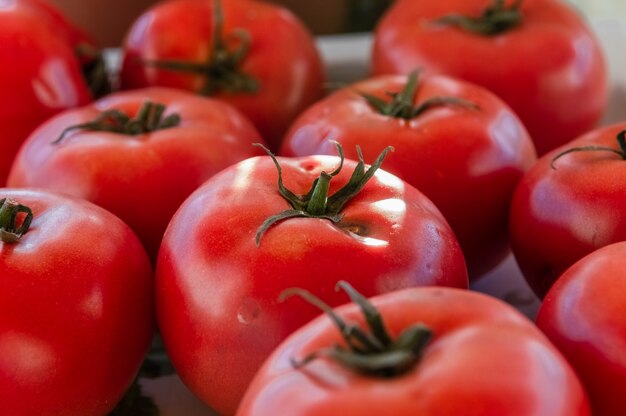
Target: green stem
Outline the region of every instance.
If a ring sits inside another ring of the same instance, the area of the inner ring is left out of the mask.
[[[129,135],[137,135],[178,126],[181,120],[180,115],[176,113],[163,117],[166,108],[164,104],[147,101],[141,106],[135,118],[131,118],[126,114],[116,109],[108,110],[103,112],[95,119],[91,121],[70,126],[64,129],[60,136],[51,143],[58,144],[73,130],[103,131]]]
[[[371,94],[361,92],[360,95],[367,100],[372,107],[382,115],[409,120],[419,116],[430,109],[441,106],[454,105],[476,109],[480,108],[475,103],[455,97],[432,97],[416,105],[413,104],[419,87],[419,71],[415,70],[409,74],[406,84],[400,92],[386,92],[390,99],[388,101]]]
[[[523,0],[515,0],[511,5],[507,7],[504,0],[493,0],[492,4],[486,8],[480,16],[476,17],[472,17],[456,14],[447,15],[435,21],[440,24],[454,26],[467,31],[481,35],[490,36],[499,34],[509,30],[517,26],[521,23],[523,17],[520,8]]]
[[[292,192],[283,185],[282,169],[275,156],[271,151],[261,144],[255,144],[263,148],[273,161],[278,173],[278,187],[279,193],[289,204],[291,208],[267,218],[258,229],[255,237],[256,245],[260,245],[261,238],[270,227],[278,222],[291,218],[300,217],[327,219],[334,223],[340,222],[342,216],[341,212],[347,202],[357,195],[380,167],[387,153],[394,149],[390,146],[384,149],[373,164],[366,171],[360,147],[356,146],[359,160],[348,183],[329,197],[328,193],[331,179],[341,171],[344,160],[343,151],[340,144],[335,142],[340,160],[338,167],[330,173],[321,172],[320,176],[313,181],[311,188],[307,194],[299,195]]]
[[[619,156],[622,160],[626,160],[626,130],[622,130],[617,134],[616,138],[618,145],[618,149],[613,148],[606,146],[600,146],[592,145],[569,148],[559,153],[551,160],[550,167],[556,171],[556,161],[562,157],[568,154],[577,152],[592,151],[600,151],[613,153]]]
[[[104,57],[101,51],[86,43],[81,43],[76,46],[75,51],[79,58],[83,75],[94,98],[100,98],[112,92],[112,88],[106,68]]]
[[[211,52],[207,61],[203,63],[199,63],[179,60],[144,60],[143,63],[160,69],[178,72],[184,72],[202,75],[206,80],[205,85],[197,92],[202,95],[213,95],[219,92],[238,93],[256,93],[259,89],[259,82],[250,75],[242,72],[241,67],[248,53],[251,41],[249,33],[242,29],[235,29],[228,36],[224,38],[223,29],[224,15],[220,0],[214,0],[212,45]],[[230,48],[228,40],[232,39],[237,46]]]
[[[27,232],[33,218],[32,210],[28,207],[19,203],[13,199],[7,198],[0,199],[0,240],[5,243],[15,243],[21,238],[23,234]]]
[[[337,285],[337,289],[343,289],[349,296],[351,301],[359,306],[364,317],[368,328],[364,330],[358,326],[346,323],[330,306],[309,292],[299,288],[292,288],[284,291],[278,299],[282,301],[289,297],[296,295],[324,311],[332,320],[340,332],[346,346],[337,345],[333,347],[313,352],[301,361],[292,361],[294,367],[299,368],[322,356],[332,359],[344,366],[364,374],[376,377],[397,377],[414,368],[420,360],[425,348],[432,337],[432,331],[424,325],[419,323],[408,327],[395,339],[388,333],[381,315],[368,299],[357,291],[348,282],[340,281]]]

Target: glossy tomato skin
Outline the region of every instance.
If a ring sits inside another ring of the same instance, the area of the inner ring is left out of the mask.
[[[0,185],[4,185],[13,159],[21,144],[38,125],[63,110],[85,104],[92,100],[87,85],[83,79],[79,62],[74,53],[73,46],[69,45],[61,30],[56,26],[39,10],[27,1],[9,1],[0,4],[0,61],[8,64],[0,66],[0,122],[3,126],[0,138],[3,147],[0,153]]]
[[[372,298],[371,302],[380,312],[390,335],[394,338],[411,325],[423,323],[433,331],[433,338],[425,348],[421,359],[413,369],[397,377],[381,378],[366,376],[350,370],[322,355],[299,369],[294,369],[291,359],[300,361],[311,353],[344,343],[337,329],[327,316],[318,317],[294,333],[275,349],[254,378],[237,412],[238,416],[278,414],[285,415],[339,415],[352,416],[368,414],[409,415],[527,416],[536,415],[590,415],[588,400],[573,370],[558,351],[533,324],[513,308],[496,299],[479,293],[449,288],[424,287],[401,290]],[[356,305],[350,304],[335,309],[346,322],[365,324]],[[287,306],[294,307],[303,300],[290,299]]]
[[[198,397],[221,414],[233,414],[254,373],[275,346],[291,332],[318,314],[314,307],[288,308],[278,302],[279,294],[287,287],[298,286],[312,290],[328,288],[324,295],[329,304],[337,305],[344,299],[331,289],[336,281],[347,277],[358,290],[370,295],[391,291],[396,288],[420,285],[440,285],[466,288],[468,284],[465,264],[458,244],[451,230],[435,206],[417,190],[389,173],[379,170],[356,197],[348,202],[343,211],[343,219],[337,224],[318,218],[290,218],[270,227],[256,247],[255,232],[266,219],[289,208],[287,202],[278,194],[276,169],[271,159],[266,156],[246,160],[223,171],[209,180],[185,201],[170,223],[164,237],[157,265],[157,318],[168,354],[182,380]],[[285,186],[297,194],[305,194],[323,169],[330,173],[340,161],[332,156],[313,156],[302,158],[280,158]],[[343,170],[330,183],[332,194],[347,181],[356,163],[346,159]]]
[[[108,413],[120,399],[133,380],[148,348],[154,329],[153,298],[153,275],[149,261],[138,239],[124,223],[104,209],[82,200],[72,199],[41,191],[0,189],[0,198],[11,198],[33,209],[34,218],[30,228],[17,243],[0,243],[0,399],[3,414],[14,416],[101,416]]]
[[[608,80],[606,64],[598,41],[580,14],[565,2],[558,0],[526,0],[521,3],[522,21],[518,26],[499,34],[488,36],[473,34],[457,28],[436,23],[438,18],[454,13],[477,18],[493,2],[489,0],[456,0],[433,2],[402,0],[397,2],[381,20],[375,32],[372,61],[374,74],[407,73],[419,67],[430,73],[443,73],[481,85],[491,90],[509,104],[527,127],[540,155],[579,136],[595,127],[606,106],[608,94]]]
[[[536,159],[533,143],[521,122],[505,103],[484,88],[443,76],[422,77],[414,101],[415,106],[434,97],[446,97],[464,100],[479,108],[453,104],[433,108],[409,120],[383,115],[372,107],[361,94],[366,93],[386,100],[389,92],[400,92],[407,82],[407,77],[388,75],[368,79],[339,90],[308,109],[293,123],[284,140],[280,153],[287,156],[302,156],[312,154],[332,154],[334,150],[333,140],[343,144],[347,157],[356,158],[356,145],[360,146],[366,159],[374,159],[380,148],[390,145],[396,150],[386,159],[384,168],[417,188],[437,205],[454,231],[462,247],[472,279],[478,278],[500,262],[509,251],[508,240],[508,215],[510,200],[516,183]]]
[[[566,150],[583,146],[603,146],[618,149],[616,137],[618,133],[626,128],[625,122],[595,130],[541,157],[520,181],[513,196],[510,217],[510,233],[512,250],[520,268],[533,291],[542,298],[561,273],[582,257],[605,245],[626,239],[626,215],[622,208],[626,202],[626,175],[623,169],[625,161],[611,151],[579,151],[566,154],[554,161],[555,156]]]
[[[617,242],[601,248],[584,257],[564,272],[545,297],[537,315],[537,325],[560,350],[576,370],[589,393],[594,415],[605,416],[621,414],[626,405],[624,394],[626,390],[626,317],[623,313],[626,289],[626,242]]]
[[[154,87],[109,95],[87,106],[67,111],[47,121],[29,137],[16,157],[8,182],[15,187],[39,187],[86,199],[109,210],[127,223],[140,238],[150,256],[155,259],[164,231],[171,217],[186,197],[212,175],[234,163],[263,152],[252,143],[263,141],[256,129],[242,114],[228,104],[179,90]],[[180,115],[182,122],[177,126],[136,135],[127,135],[114,132],[78,130],[71,132],[58,144],[53,143],[67,127],[91,121],[104,111],[116,109],[134,117],[146,100],[166,105],[164,117],[175,113]]]
[[[242,62],[241,71],[257,80],[259,87],[255,93],[219,91],[213,97],[229,102],[251,119],[271,148],[276,149],[285,130],[297,114],[321,96],[325,76],[321,59],[311,35],[301,22],[285,8],[274,4],[251,0],[231,0],[222,2],[224,19],[223,34],[229,43],[237,32],[243,30],[248,33],[250,40],[249,49]],[[124,56],[120,77],[121,87],[125,89],[157,85],[179,88],[195,92],[201,91],[206,82],[206,75],[159,69],[151,65],[142,64],[142,60],[177,60],[195,63],[207,63],[213,47],[213,0],[171,0],[155,5],[139,17],[130,29],[123,46]]]

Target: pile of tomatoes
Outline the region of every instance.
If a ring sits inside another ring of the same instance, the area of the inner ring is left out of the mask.
[[[562,0],[397,0],[381,18],[374,33],[370,77],[332,91],[325,89],[326,72],[314,39],[303,23],[281,6],[259,0],[164,0],[144,12],[127,31],[119,73],[109,75],[95,41],[44,0],[0,0],[0,101],[1,105],[0,204],[0,400],[4,415],[143,415],[159,411],[139,398],[136,379],[157,333],[178,376],[193,393],[219,414],[258,415],[384,414],[403,415],[617,415],[626,405],[626,268],[626,182],[619,168],[626,158],[626,121],[602,128],[596,126],[607,106],[608,80],[602,49],[584,19]],[[467,289],[512,252],[533,292],[543,301],[535,323],[501,300]]]

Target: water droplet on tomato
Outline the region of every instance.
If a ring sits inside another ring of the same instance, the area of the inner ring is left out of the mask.
[[[253,299],[247,298],[242,303],[237,313],[237,318],[239,322],[245,325],[249,325],[261,314],[261,309],[259,303]]]

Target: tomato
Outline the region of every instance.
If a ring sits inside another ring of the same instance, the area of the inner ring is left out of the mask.
[[[467,288],[468,282],[464,260],[454,234],[436,207],[421,193],[395,176],[378,169],[386,149],[369,169],[354,161],[332,156],[315,156],[300,158],[277,158],[281,167],[278,190],[276,167],[272,158],[267,156],[248,159],[230,167],[208,180],[183,203],[166,229],[157,264],[157,318],[167,352],[180,377],[190,390],[221,414],[232,414],[254,373],[274,347],[291,332],[318,314],[314,307],[287,310],[277,299],[283,289],[296,285],[306,288],[331,287],[327,294],[330,304],[341,303],[341,298],[332,292],[332,283],[349,275],[357,288],[370,296],[402,287],[421,285],[444,285]]]
[[[505,103],[484,88],[444,76],[429,76],[419,80],[414,72],[410,77],[389,75],[376,77],[345,87],[307,109],[292,125],[286,136],[280,153],[287,156],[301,156],[311,154],[327,154],[333,151],[333,141],[339,141],[346,150],[346,157],[356,158],[355,146],[360,145],[366,158],[374,158],[379,148],[390,145],[396,149],[387,160],[384,168],[419,189],[441,210],[459,240],[467,262],[471,278],[477,278],[498,264],[508,254],[508,214],[511,195],[517,182],[536,159],[533,143],[521,122]],[[379,109],[371,103],[372,97],[387,103]]]
[[[249,0],[231,0],[223,2],[223,10],[220,2],[212,0],[169,0],[158,4],[149,9],[134,22],[123,45],[124,57],[120,75],[121,87],[125,89],[157,85],[180,88],[228,101],[251,119],[271,148],[276,148],[286,128],[299,112],[322,95],[324,75],[321,59],[311,35],[301,22],[285,8],[271,3]]]
[[[260,153],[251,143],[262,141],[259,134],[249,121],[235,109],[225,103],[178,90],[157,87],[113,94],[81,108],[66,111],[46,122],[29,137],[16,157],[8,182],[15,187],[39,187],[87,199],[107,209],[125,221],[138,235],[152,258],[156,257],[162,235],[171,217],[186,197],[212,175],[229,165]],[[90,125],[100,118],[102,125]]]
[[[538,296],[543,297],[559,275],[579,259],[599,248],[613,242],[626,240],[626,213],[622,208],[626,202],[626,175],[622,170],[626,157],[626,148],[618,146],[619,139],[624,140],[626,123],[619,123],[592,131],[573,141],[543,156],[525,175],[519,183],[513,196],[510,217],[510,233],[512,249],[518,264],[528,283]]]
[[[564,272],[548,292],[538,312],[537,324],[565,356],[576,370],[589,393],[594,416],[607,416],[620,414],[626,405],[624,394],[626,390],[626,316],[623,312],[626,301],[626,242],[619,242],[602,247],[582,258]]]
[[[4,185],[13,159],[23,141],[38,125],[60,111],[88,103],[91,99],[91,95],[81,73],[81,68],[72,48],[67,42],[60,29],[56,26],[37,8],[25,1],[8,0],[0,3],[0,61],[6,63],[0,67],[0,124],[2,124],[2,152],[0,152],[0,185]]]
[[[10,189],[0,190],[0,316],[0,399],[3,414],[14,416],[102,416],[112,409],[132,383],[150,343],[154,328],[153,301],[153,276],[150,263],[138,239],[124,223],[107,211],[86,201],[64,197],[43,191]],[[33,220],[23,233],[28,211],[24,206],[30,207]]]
[[[277,347],[254,378],[238,411],[237,416],[280,414],[299,415],[468,415],[493,416],[514,415],[524,416],[539,415],[590,415],[588,400],[578,379],[565,359],[534,325],[516,310],[495,298],[474,292],[450,288],[410,288],[365,299],[342,283],[355,302],[330,311],[333,315],[319,317],[298,330]],[[360,339],[372,340],[371,347]],[[288,307],[296,307],[295,302],[289,301]],[[338,323],[345,328],[342,332],[337,327]]]
[[[408,73],[418,67],[429,73],[441,73],[464,79],[488,88],[509,104],[527,127],[540,155],[594,128],[604,111],[608,96],[608,74],[600,44],[579,12],[562,0],[466,0],[428,1],[398,0],[388,11],[375,30],[372,62],[374,74],[393,73]]]

